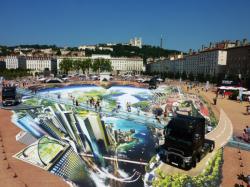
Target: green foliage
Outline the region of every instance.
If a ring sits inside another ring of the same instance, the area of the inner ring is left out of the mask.
[[[6,46],[0,46],[0,56],[5,56],[10,55],[12,51]]]
[[[175,75],[175,79],[179,79],[181,75],[180,74],[178,71]]]
[[[39,104],[39,100],[37,99],[31,98],[33,99],[28,99],[23,102],[23,104],[33,106],[38,106]]]
[[[0,76],[2,76],[6,78],[7,79],[14,79],[18,77],[23,77],[33,75],[29,72],[31,71],[27,69],[0,69]]]
[[[191,177],[185,174],[178,174],[170,175],[164,174],[158,167],[155,172],[157,178],[154,179],[153,183],[153,187],[176,187],[191,186],[198,186],[196,187],[205,186],[219,186],[221,175],[222,157],[222,153],[223,155],[222,149],[219,149],[215,155],[212,160],[210,160],[204,172],[195,177]]]
[[[85,60],[81,60],[80,63],[80,68],[84,74],[86,71],[86,69],[89,74],[89,71],[92,66],[92,64],[91,59],[83,59]]]
[[[190,73],[189,74],[188,78],[190,81],[194,81],[194,76],[192,72]]]
[[[187,75],[185,71],[183,71],[181,75],[182,80],[186,80],[187,79]]]
[[[92,65],[93,72],[94,71],[99,73],[105,71],[109,72],[112,71],[112,68],[110,60],[108,60],[100,58],[101,59],[97,58],[99,59],[95,59]]]
[[[204,74],[198,74],[197,77],[197,81],[202,82],[206,81],[205,80]]]
[[[93,54],[110,54],[111,56],[118,57],[122,57],[126,56],[127,57],[131,57],[138,56],[144,59],[149,58],[156,58],[163,57],[161,56],[167,57],[171,54],[176,54],[180,53],[179,51],[175,50],[169,50],[158,47],[147,45],[143,45],[142,48],[137,47],[128,45],[117,44],[117,45],[110,46],[113,48],[113,51],[105,50],[101,50],[97,49],[93,50],[86,49],[85,52],[85,53],[87,56],[91,56]]]
[[[74,70],[78,72],[79,72],[79,71],[81,67],[81,61],[79,60],[73,60],[72,63],[72,70]]]
[[[65,58],[67,59],[63,59],[59,66],[61,71],[63,71],[63,73],[68,74],[69,71],[73,69],[73,60],[69,59]]]
[[[143,111],[148,111],[148,110],[150,106],[149,102],[147,101],[142,101],[138,102],[131,105],[136,108],[139,107],[141,107],[139,108]]]

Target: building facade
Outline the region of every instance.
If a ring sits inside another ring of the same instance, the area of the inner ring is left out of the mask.
[[[22,63],[23,65],[26,61],[25,57],[21,56],[7,56],[4,58],[6,69],[15,69],[22,68]]]
[[[89,58],[93,61],[98,58],[110,60],[114,75],[115,74],[134,73],[140,73],[145,70],[144,69],[143,59],[141,58],[136,58],[118,57],[112,57],[109,55],[94,54],[90,57],[63,57],[57,58],[57,71],[60,72],[60,64],[62,61],[62,60],[67,58],[73,60],[84,60]],[[90,73],[93,73],[91,70]],[[74,72],[69,72],[72,73],[76,73]]]
[[[6,63],[4,59],[5,58],[1,58],[0,56],[0,69],[6,69]]]
[[[228,49],[227,55],[227,59],[226,74],[231,75],[237,76],[240,78],[249,78],[250,76],[250,45],[245,45],[247,46],[241,46]]]
[[[57,69],[57,64],[55,59],[48,57],[26,57],[26,61],[23,65],[22,63],[23,68],[28,69],[30,69],[33,73],[37,72],[41,72],[45,70],[46,69],[50,70],[51,72],[55,72]]]
[[[214,76],[225,71],[226,64],[227,60],[227,51],[225,50],[211,50],[207,51],[203,51],[199,53],[195,53],[187,55],[181,58],[170,59],[160,60],[154,63],[149,64],[149,72],[162,73],[170,72],[174,73],[178,73],[182,74],[184,72],[188,74],[192,73],[192,74],[196,76],[200,74]]]
[[[112,65],[113,70],[115,74],[133,73],[137,73],[138,74],[144,71],[143,59],[141,58],[125,58],[127,57],[120,58],[116,58],[112,57],[110,60]]]

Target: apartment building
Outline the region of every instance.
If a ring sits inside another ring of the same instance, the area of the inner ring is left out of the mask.
[[[21,56],[7,56],[4,58],[6,69],[12,69],[23,68],[21,67],[23,63],[25,63],[26,60],[25,57]]]
[[[149,65],[149,70],[150,72],[163,73],[170,72],[177,73],[181,73],[185,72],[188,74],[193,73],[191,74],[196,75],[201,74],[214,76],[220,73],[224,72],[226,64],[227,58],[227,51],[225,50],[221,50],[213,49],[215,50],[210,50],[204,51],[197,53],[193,53],[180,58],[170,59],[161,60],[156,62]]]

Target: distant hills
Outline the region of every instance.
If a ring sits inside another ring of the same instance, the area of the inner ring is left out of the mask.
[[[137,47],[128,45],[118,44],[110,46],[109,47],[113,48],[113,51],[107,50],[100,50],[97,46],[105,46],[105,44],[100,44],[96,46],[96,49],[85,49],[85,54],[86,56],[90,56],[93,54],[110,54],[111,56],[118,57],[140,57],[144,59],[151,58],[168,57],[169,55],[178,54],[181,52],[177,50],[171,50],[149,45],[143,45],[142,48]],[[26,48],[37,49],[37,50],[50,48],[55,51],[62,49],[62,47],[59,47],[55,45],[41,45],[36,44],[32,45],[28,45],[8,46],[1,46],[0,44],[0,56],[4,56],[9,55],[13,53],[15,48]],[[74,51],[78,51],[80,50],[76,47],[68,47],[67,50]]]

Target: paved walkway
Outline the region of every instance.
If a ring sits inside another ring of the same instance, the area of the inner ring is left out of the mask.
[[[222,168],[223,174],[222,183],[222,187],[234,186],[236,184],[242,184],[242,181],[238,180],[237,177],[242,171],[245,176],[250,174],[250,152],[244,151],[241,150],[238,154],[238,149],[225,146],[224,150],[224,157],[223,155],[224,163]],[[225,98],[219,98],[217,101],[217,105],[211,105],[212,108],[216,115],[218,115],[218,110],[223,109],[228,116],[232,122],[233,128],[233,135],[237,135],[235,136],[241,135],[246,125],[250,125],[250,115],[245,115],[246,107],[249,104],[246,102],[240,103],[236,101],[229,100]],[[215,93],[210,91],[206,92],[200,91],[200,93],[205,99],[211,103],[212,103],[213,98],[215,97]],[[242,160],[239,160],[240,156]],[[241,168],[241,163],[243,164]]]
[[[41,169],[33,166],[24,162],[22,162],[12,157],[15,154],[27,146],[16,141],[15,136],[21,130],[11,123],[11,118],[12,112],[7,110],[0,109],[0,187],[22,187],[26,186],[35,187],[61,187],[68,186],[62,179],[58,177],[53,175],[48,172]]]

